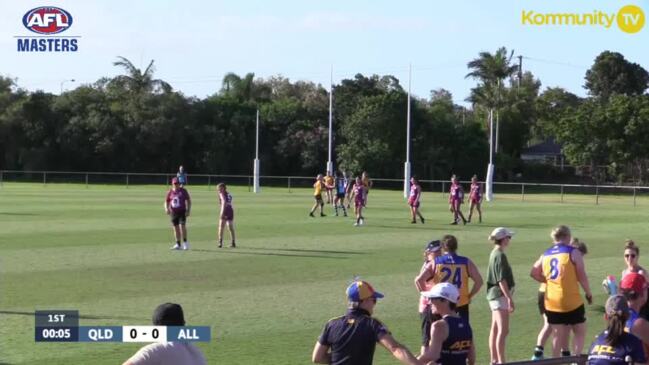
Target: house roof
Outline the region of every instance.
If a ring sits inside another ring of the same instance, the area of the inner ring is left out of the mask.
[[[536,144],[522,150],[521,153],[523,155],[562,155],[561,149],[562,149],[561,145],[557,144],[552,140],[547,140],[541,143]]]

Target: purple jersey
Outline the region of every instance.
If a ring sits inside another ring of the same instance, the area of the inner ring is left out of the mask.
[[[179,188],[175,190],[173,189],[169,190],[167,195],[166,200],[168,206],[174,213],[178,213],[185,212],[186,210],[187,203],[190,199],[189,193],[183,188]]]
[[[480,184],[478,183],[472,183],[471,185],[470,196],[472,200],[479,201],[481,198],[481,193]]]
[[[450,191],[450,200],[461,200],[463,197],[463,193],[459,184],[451,184]]]
[[[358,203],[362,204],[364,203],[365,195],[365,188],[363,184],[357,185],[359,184],[355,184],[353,187],[353,191],[355,199],[355,202]]]
[[[219,194],[219,202],[222,203],[224,199],[225,201],[226,208],[228,206],[232,206],[232,195],[227,192],[223,192],[225,193]]]

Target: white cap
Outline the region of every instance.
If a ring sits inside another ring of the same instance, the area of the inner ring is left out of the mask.
[[[433,286],[432,290],[420,293],[425,297],[430,299],[441,298],[447,300],[452,303],[457,304],[459,297],[459,292],[456,286],[452,284],[448,283],[440,283]]]
[[[504,227],[499,227],[494,229],[489,237],[490,240],[499,240],[504,239],[504,238],[513,236],[516,233]]]

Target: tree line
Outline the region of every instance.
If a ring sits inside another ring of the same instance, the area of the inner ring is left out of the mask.
[[[312,175],[323,170],[327,157],[329,93],[323,86],[306,81],[293,81],[281,76],[257,78],[251,73],[245,75],[227,74],[214,94],[203,99],[185,96],[163,80],[156,79],[153,61],[142,71],[125,58],[119,57],[113,64],[123,70],[123,74],[112,78],[103,78],[59,95],[22,89],[13,78],[0,77],[0,163],[3,169],[150,172],[173,171],[182,163],[189,172],[224,174],[250,174],[255,150],[255,115],[259,109],[261,122],[260,143],[261,173],[265,175]],[[487,121],[490,109],[498,115],[499,142],[496,156],[497,178],[506,180],[522,172],[524,178],[534,177],[542,170],[550,177],[557,171],[546,171],[537,165],[526,165],[520,159],[520,153],[528,144],[553,138],[564,146],[564,153],[571,164],[590,166],[598,179],[645,179],[649,161],[649,146],[644,142],[649,134],[649,96],[645,94],[649,81],[647,71],[616,53],[606,51],[600,54],[586,73],[584,86],[590,94],[585,99],[560,88],[549,88],[541,93],[541,82],[530,72],[521,72],[512,60],[513,53],[503,47],[493,53],[483,52],[467,63],[467,77],[477,81],[467,100],[473,105],[467,109],[454,103],[452,95],[445,89],[432,90],[427,98],[413,98],[411,102],[411,158],[414,173],[423,178],[446,179],[452,172],[464,177],[484,174],[489,154]],[[334,157],[337,167],[356,172],[367,170],[374,176],[401,177],[405,158],[407,93],[397,78],[390,75],[357,75],[334,85]]]

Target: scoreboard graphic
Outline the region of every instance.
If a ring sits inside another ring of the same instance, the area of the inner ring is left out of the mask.
[[[153,326],[149,325],[141,326],[79,326],[79,312],[68,310],[44,310],[35,312],[35,342],[143,342],[147,343],[158,342],[211,342],[210,326]]]

